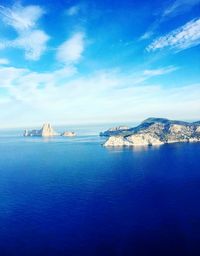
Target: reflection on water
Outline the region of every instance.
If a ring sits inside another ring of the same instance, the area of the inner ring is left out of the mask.
[[[131,152],[129,151],[136,152],[140,152],[144,151],[143,152],[151,150],[156,150],[163,146],[163,144],[161,145],[155,145],[151,146],[147,145],[139,146],[126,146],[110,147],[105,147],[107,151],[114,153],[118,153],[127,151]]]
[[[26,137],[13,135],[13,136],[8,135],[6,136],[0,136],[0,143],[22,143],[20,142],[27,143],[65,143],[69,144],[92,143],[98,143],[101,145],[105,142],[105,138],[103,138],[97,135],[85,136],[66,137],[59,136],[49,137]]]

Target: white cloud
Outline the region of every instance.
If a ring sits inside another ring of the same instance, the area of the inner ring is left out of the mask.
[[[145,40],[151,38],[154,34],[155,32],[162,23],[175,16],[185,13],[189,11],[194,7],[200,3],[200,0],[177,0],[173,1],[166,7],[162,10],[156,19],[151,25],[147,31],[140,37],[140,40]]]
[[[147,81],[153,77],[157,77],[168,74],[177,70],[179,68],[175,66],[166,66],[168,67],[164,67],[155,69],[147,69],[141,72],[141,71],[138,73],[136,73],[132,76],[127,76],[126,79],[126,85],[123,87],[129,87],[130,85],[131,84],[138,85]]]
[[[67,64],[74,63],[78,62],[81,58],[85,47],[85,37],[84,33],[80,32],[78,32],[74,34],[74,35],[59,46],[57,52],[57,60],[61,62],[62,63]]]
[[[195,19],[176,29],[166,35],[154,40],[147,48],[148,51],[154,51],[158,49],[167,48],[171,48],[180,51],[197,45],[200,44],[200,19]]]
[[[164,17],[173,15],[174,16],[184,12],[188,11],[194,7],[196,5],[200,3],[200,0],[175,0],[174,2],[165,9],[162,16]]]
[[[7,7],[0,6],[0,14],[2,17],[3,22],[7,25],[11,26],[16,31],[18,35],[15,39],[11,40],[4,40],[6,39],[0,41],[0,49],[3,49],[9,47],[19,48],[25,50],[25,58],[29,60],[34,60],[34,61],[38,60],[46,49],[46,45],[48,40],[49,40],[49,36],[42,30],[38,28],[38,21],[42,16],[44,14],[44,10],[39,6],[30,5],[25,7],[19,4],[16,4],[10,8],[5,8]]]
[[[182,87],[178,85],[174,88],[170,86],[164,87],[158,84],[151,84],[149,79],[153,76],[159,76],[171,71],[173,68],[168,67],[156,70],[142,70],[138,73],[131,72],[129,75],[118,70],[104,70],[85,76],[74,77],[76,70],[72,67],[70,67],[46,73],[37,72],[33,72],[27,69],[19,69],[12,67],[0,67],[0,84],[6,92],[6,96],[0,95],[0,107],[7,110],[0,112],[1,123],[13,125],[31,125],[41,123],[47,120],[51,122],[59,124],[64,123],[81,123],[104,122],[120,121],[122,122],[140,120],[149,116],[164,116],[172,118],[197,118],[199,114],[200,104],[200,88],[199,84]]]
[[[9,64],[9,60],[5,58],[0,58],[0,65],[5,65]]]
[[[2,41],[0,41],[0,50],[2,50],[6,48],[7,46],[8,48],[8,41],[4,40]]]
[[[46,49],[46,44],[49,39],[49,37],[44,31],[40,30],[31,30],[31,31],[21,34],[21,36],[16,39],[17,40],[12,41],[11,46],[23,49],[25,50],[25,55],[26,59],[33,60],[38,60],[42,54]]]
[[[148,39],[154,34],[153,29],[151,29],[147,31],[139,38],[140,40],[144,40]]]
[[[69,16],[74,16],[78,14],[80,10],[80,6],[78,5],[74,5],[76,6],[73,6],[66,10],[66,14]]]
[[[149,77],[153,76],[157,76],[167,74],[172,72],[178,69],[177,67],[172,66],[168,66],[168,67],[157,69],[152,69],[144,70],[144,75]]]
[[[2,14],[3,20],[6,24],[12,26],[15,30],[20,31],[28,30],[34,28],[36,25],[39,18],[44,14],[44,10],[39,6],[35,6],[31,5],[29,6],[23,7],[19,4],[15,4],[12,8],[7,8],[3,6],[0,6],[0,13]]]

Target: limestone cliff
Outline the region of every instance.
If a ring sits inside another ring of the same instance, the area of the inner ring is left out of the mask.
[[[99,135],[105,134],[106,137],[109,133],[109,139],[105,142],[104,146],[130,146],[153,145],[158,145],[166,143],[183,142],[200,142],[200,126],[199,122],[191,123],[179,121],[175,121],[161,118],[149,118],[142,122],[139,126],[119,131],[116,136],[115,131],[111,129]]]

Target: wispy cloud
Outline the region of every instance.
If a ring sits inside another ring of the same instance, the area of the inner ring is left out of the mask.
[[[150,77],[153,76],[158,76],[170,73],[178,69],[178,67],[172,66],[168,66],[168,67],[157,69],[150,69],[144,70],[143,74],[146,76]]]
[[[146,69],[141,72],[136,73],[132,76],[127,76],[126,79],[126,85],[123,87],[129,87],[133,84],[136,85],[140,85],[141,83],[145,83],[149,80],[154,77],[157,77],[165,75],[175,71],[178,69],[179,69],[179,67],[173,66],[167,66],[165,67],[153,69]]]
[[[76,63],[81,59],[85,46],[85,34],[82,32],[77,32],[70,38],[68,39],[58,47],[57,54],[56,56],[58,61],[64,64],[67,64]]]
[[[167,48],[175,49],[176,51],[180,51],[197,45],[200,44],[200,19],[195,19],[178,28],[172,31],[166,35],[158,38],[153,41],[147,48],[147,51],[154,51],[158,49]]]
[[[155,21],[151,24],[149,28],[140,38],[140,40],[145,40],[151,38],[154,34],[155,32],[162,23],[167,21],[171,18],[178,15],[183,14],[191,10],[191,9],[199,4],[200,4],[200,0],[177,0],[173,1],[162,9],[159,14],[157,14]]]
[[[5,58],[0,58],[0,65],[8,65],[9,64],[9,60]]]
[[[0,41],[0,49],[11,47],[19,48],[25,50],[25,58],[30,60],[34,60],[34,61],[38,60],[43,53],[46,49],[46,44],[50,37],[42,30],[38,28],[38,21],[42,16],[45,12],[40,6],[36,6],[30,5],[25,7],[19,4],[14,4],[11,8],[0,6],[0,14],[4,23],[9,26],[10,26],[16,31],[18,35],[16,39],[10,40],[4,40],[6,39]]]
[[[191,9],[195,6],[200,3],[200,0],[177,0],[173,2],[172,2],[163,12],[162,16],[164,17],[171,16],[175,16],[181,13],[183,13],[190,10]]]
[[[69,16],[74,16],[78,14],[81,8],[80,5],[75,5],[66,10],[66,14]]]
[[[154,33],[154,29],[150,29],[144,33],[139,39],[141,40],[145,40],[150,38]]]

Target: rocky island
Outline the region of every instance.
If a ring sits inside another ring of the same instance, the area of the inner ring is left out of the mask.
[[[127,129],[112,128],[100,134],[100,136],[105,136],[110,138],[104,143],[104,146],[110,147],[121,146],[138,146],[159,145],[167,143],[184,142],[200,142],[200,121],[191,123],[182,121],[170,120],[162,118],[149,118],[144,120],[141,124],[135,127]]]
[[[52,124],[46,123],[44,124],[43,124],[42,128],[37,130],[36,129],[34,130],[25,130],[24,132],[24,136],[26,137],[30,137],[34,136],[39,137],[45,137],[60,136],[69,137],[76,136],[76,134],[75,133],[70,131],[66,131],[60,134],[55,131],[54,130],[51,125]]]
[[[49,137],[58,135],[58,133],[54,131],[54,130],[51,125],[52,124],[46,123],[42,126],[42,128],[38,130],[26,130],[24,131],[24,135],[25,137],[30,136],[36,136]]]
[[[68,137],[72,137],[76,136],[76,133],[75,132],[67,131],[66,131],[62,133],[61,132],[61,136]]]

